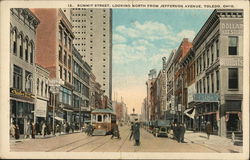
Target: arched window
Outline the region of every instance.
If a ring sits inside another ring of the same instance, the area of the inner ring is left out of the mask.
[[[19,54],[20,58],[23,58],[23,37],[20,33],[19,38]]]
[[[37,78],[37,95],[39,95],[39,78]]]
[[[12,49],[14,50],[12,50],[14,54],[17,54],[17,32],[15,28],[12,34]]]
[[[42,80],[41,85],[41,96],[43,96],[43,94],[44,82]]]
[[[25,61],[29,62],[28,61],[29,57],[28,56],[28,47],[29,43],[28,45],[28,39],[25,39],[25,46],[24,44],[25,48]]]
[[[33,58],[34,54],[33,55],[34,46],[32,42],[30,44],[30,63],[33,64],[33,62],[34,56]]]

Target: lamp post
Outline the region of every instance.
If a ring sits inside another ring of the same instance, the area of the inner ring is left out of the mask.
[[[53,104],[52,102],[53,106],[53,122],[52,126],[53,130],[53,134],[55,134],[55,114],[56,100],[56,94],[58,94],[60,90],[60,82],[56,80],[52,80],[50,83],[50,91],[53,95]]]

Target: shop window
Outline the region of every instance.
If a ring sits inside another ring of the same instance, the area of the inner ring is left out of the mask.
[[[228,84],[229,88],[230,89],[238,89],[238,68],[230,68],[228,69],[229,73],[228,83],[229,85]]]
[[[229,36],[229,41],[228,54],[231,55],[237,55],[238,40],[238,37],[234,36]]]
[[[14,88],[22,90],[22,81],[23,83],[22,79],[22,75],[23,71],[22,68],[18,67],[19,66],[14,65],[13,76],[13,86]]]

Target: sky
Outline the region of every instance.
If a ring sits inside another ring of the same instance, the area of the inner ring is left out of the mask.
[[[131,113],[134,107],[136,113],[141,113],[141,108],[143,100],[146,96],[146,82],[148,78],[149,69],[157,69],[157,74],[162,67],[162,57],[168,57],[173,49],[177,49],[183,38],[188,38],[191,42],[201,28],[212,12],[214,10],[171,10],[157,9],[159,10],[151,9],[112,9],[112,39],[113,47],[112,51],[113,55],[112,74],[112,81],[113,99],[119,101],[123,100],[126,104],[128,108],[128,113]]]

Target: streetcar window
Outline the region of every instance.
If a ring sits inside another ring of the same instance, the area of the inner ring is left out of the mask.
[[[97,121],[100,122],[102,122],[102,115],[98,115],[97,117]]]

